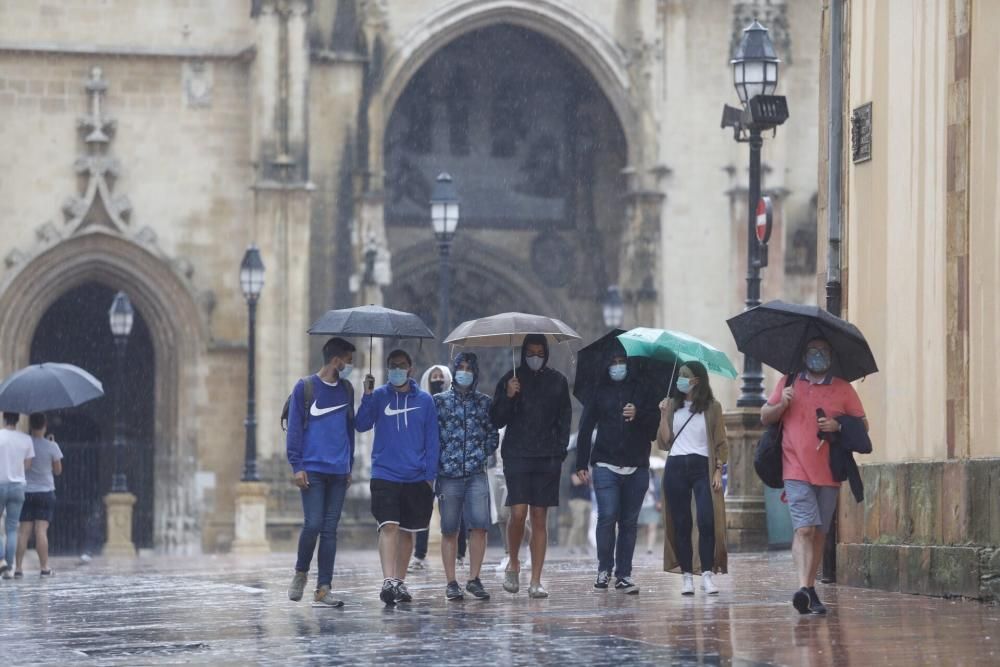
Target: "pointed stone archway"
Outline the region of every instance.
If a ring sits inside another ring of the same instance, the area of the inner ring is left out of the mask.
[[[127,293],[149,326],[156,376],[154,402],[154,504],[153,545],[159,551],[181,554],[199,552],[201,540],[194,474],[197,466],[197,432],[194,418],[199,401],[198,365],[208,337],[206,323],[198,308],[194,293],[181,275],[166,260],[116,233],[97,228],[51,246],[7,273],[0,284],[0,369],[4,375],[29,363],[32,340],[45,313],[64,294],[83,285],[96,282]]]

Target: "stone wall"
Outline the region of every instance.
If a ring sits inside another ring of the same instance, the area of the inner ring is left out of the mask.
[[[860,467],[865,487],[865,501],[857,504],[845,484],[840,497],[837,578],[840,583],[910,593],[950,597],[957,596],[1000,602],[1000,459],[984,459],[864,465]]]

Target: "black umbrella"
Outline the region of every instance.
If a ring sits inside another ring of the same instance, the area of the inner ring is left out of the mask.
[[[330,310],[318,319],[308,330],[309,335],[325,335],[351,337],[362,337],[366,336],[370,338],[370,347],[369,360],[371,373],[371,353],[374,337],[409,339],[432,339],[436,336],[417,315],[374,305],[353,308]]]
[[[580,350],[576,356],[576,371],[573,389],[573,394],[582,404],[586,405],[596,387],[606,378],[608,357],[616,350],[626,353],[617,336],[626,332],[620,329],[613,329],[603,336]],[[640,385],[657,401],[667,396],[670,390],[672,365],[655,359],[640,357],[628,357],[629,371],[636,373]]]
[[[813,338],[822,337],[830,343],[833,353],[831,373],[849,382],[879,372],[872,352],[864,336],[856,326],[815,306],[792,304],[776,300],[748,310],[728,320],[728,324],[740,351],[785,374],[800,372],[804,366],[802,359],[806,343]]]
[[[0,386],[0,411],[27,414],[76,407],[84,403],[104,396],[102,384],[93,375],[74,365],[57,363],[45,363],[26,367],[12,374]]]

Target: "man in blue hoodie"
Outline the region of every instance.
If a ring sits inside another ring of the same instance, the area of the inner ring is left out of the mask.
[[[412,377],[412,360],[405,350],[395,350],[387,357],[388,383],[375,390],[372,375],[365,377],[365,391],[357,416],[357,430],[362,433],[375,428],[372,454],[371,483],[371,506],[379,531],[378,549],[384,578],[379,598],[387,605],[413,600],[403,581],[413,546],[413,534],[428,529],[433,509],[433,487],[438,465],[439,442],[438,419],[434,401],[431,395],[421,390]]]
[[[286,441],[287,458],[301,493],[304,515],[304,524],[300,535],[295,573],[288,594],[290,601],[301,601],[317,539],[319,543],[317,588],[313,597],[316,603],[337,607],[344,605],[330,593],[336,549],[337,531],[347,489],[350,483],[354,456],[354,390],[347,378],[352,370],[354,346],[342,338],[331,338],[323,347],[323,366],[318,373],[301,380],[296,384],[289,399]]]

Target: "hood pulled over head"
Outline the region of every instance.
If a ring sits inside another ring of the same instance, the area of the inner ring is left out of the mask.
[[[546,367],[549,360],[550,352],[547,338],[541,334],[529,334],[524,339],[521,349],[521,365],[530,369],[527,363],[527,356],[526,352],[529,345],[540,344],[543,348],[544,352],[543,363],[540,369]]]

